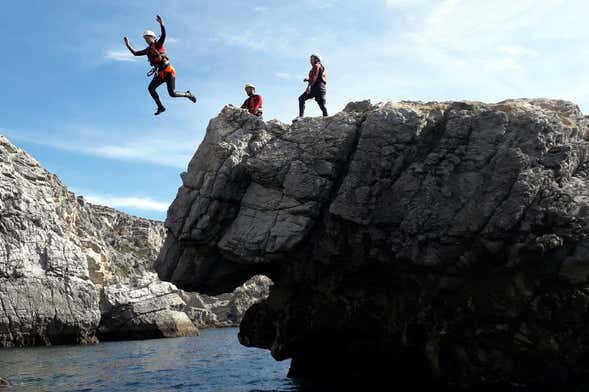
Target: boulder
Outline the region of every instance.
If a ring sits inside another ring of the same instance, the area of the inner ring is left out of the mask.
[[[182,311],[186,304],[181,298],[175,286],[169,283],[157,282],[153,279],[144,287],[137,286],[115,285],[108,286],[102,289],[101,297],[101,311],[103,315],[98,330],[98,335],[101,340],[127,340],[198,335],[198,330],[186,314]]]

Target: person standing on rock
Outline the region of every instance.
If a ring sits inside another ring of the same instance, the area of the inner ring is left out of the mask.
[[[328,116],[327,110],[325,106],[326,102],[326,93],[327,73],[322,63],[321,56],[318,54],[312,54],[310,57],[310,62],[312,67],[309,73],[309,77],[304,79],[304,82],[309,83],[305,91],[299,98],[299,116],[296,121],[304,116],[305,106],[305,102],[310,99],[314,98],[318,104],[324,116]]]
[[[160,24],[161,30],[160,39],[156,39],[155,33],[149,29],[144,32],[144,38],[149,47],[138,51],[130,45],[127,37],[124,37],[124,43],[131,53],[135,56],[141,56],[146,55],[150,64],[153,68],[148,74],[149,77],[154,73],[154,78],[149,85],[148,90],[157,105],[157,111],[153,114],[158,115],[167,109],[162,104],[156,90],[161,84],[166,83],[169,95],[172,97],[184,97],[189,99],[195,104],[196,98],[190,91],[182,92],[175,91],[175,83],[176,73],[174,68],[170,63],[163,45],[166,37],[165,27],[161,17],[157,14],[156,21]]]
[[[248,96],[241,107],[241,109],[246,109],[250,113],[258,117],[262,117],[263,111],[262,106],[263,100],[261,95],[255,93],[256,87],[250,83],[245,84],[245,91]]]

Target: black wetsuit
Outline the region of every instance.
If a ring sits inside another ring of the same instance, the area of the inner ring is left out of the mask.
[[[158,65],[157,71],[154,77],[148,86],[148,90],[150,94],[156,103],[159,108],[163,107],[158,94],[157,95],[156,88],[162,84],[166,82],[168,94],[172,97],[184,97],[189,98],[190,94],[176,91],[175,86],[175,76],[171,73],[166,73],[164,80],[158,75],[159,71],[164,69],[170,64],[168,63],[160,66],[164,68],[160,68]]]
[[[324,116],[328,116],[327,110],[325,106],[326,102],[326,82],[324,81],[323,74],[325,70],[322,64],[318,73],[317,78],[315,82],[311,87],[310,93],[304,92],[299,98],[299,116],[302,117],[304,116],[305,106],[305,101],[314,98],[318,104]]]
[[[169,95],[172,97],[183,97],[190,98],[192,94],[175,91],[175,72],[164,73],[163,79],[159,74],[160,72],[165,70],[170,64],[165,53],[164,43],[166,38],[166,31],[164,25],[161,25],[161,34],[159,39],[151,44],[145,49],[137,51],[130,47],[127,48],[136,56],[140,56],[147,55],[150,65],[156,67],[156,72],[154,77],[148,87],[148,91],[156,103],[159,109],[164,108],[158,95],[155,89],[166,82]]]

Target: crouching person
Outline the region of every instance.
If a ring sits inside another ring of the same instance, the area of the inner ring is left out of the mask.
[[[261,118],[263,114],[263,110],[262,106],[263,100],[261,95],[255,93],[256,87],[250,83],[245,84],[245,91],[248,96],[241,107],[241,109],[246,109],[250,113]]]

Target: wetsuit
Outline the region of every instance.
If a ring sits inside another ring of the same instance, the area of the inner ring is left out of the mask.
[[[314,98],[318,104],[324,116],[328,116],[327,110],[325,106],[326,102],[326,78],[324,77],[325,69],[321,63],[315,63],[309,73],[309,85],[311,89],[310,93],[304,92],[299,98],[299,116],[304,117],[305,103],[306,100]]]
[[[142,50],[136,51],[131,48],[128,49],[136,56],[147,55],[150,65],[156,67],[156,73],[148,87],[148,91],[156,103],[159,109],[164,108],[155,89],[165,82],[167,85],[168,94],[172,97],[184,97],[188,98],[192,97],[193,94],[176,91],[175,84],[175,79],[176,75],[174,67],[170,64],[165,52],[164,44],[166,36],[165,26],[161,25],[161,35],[159,39],[148,47]]]

